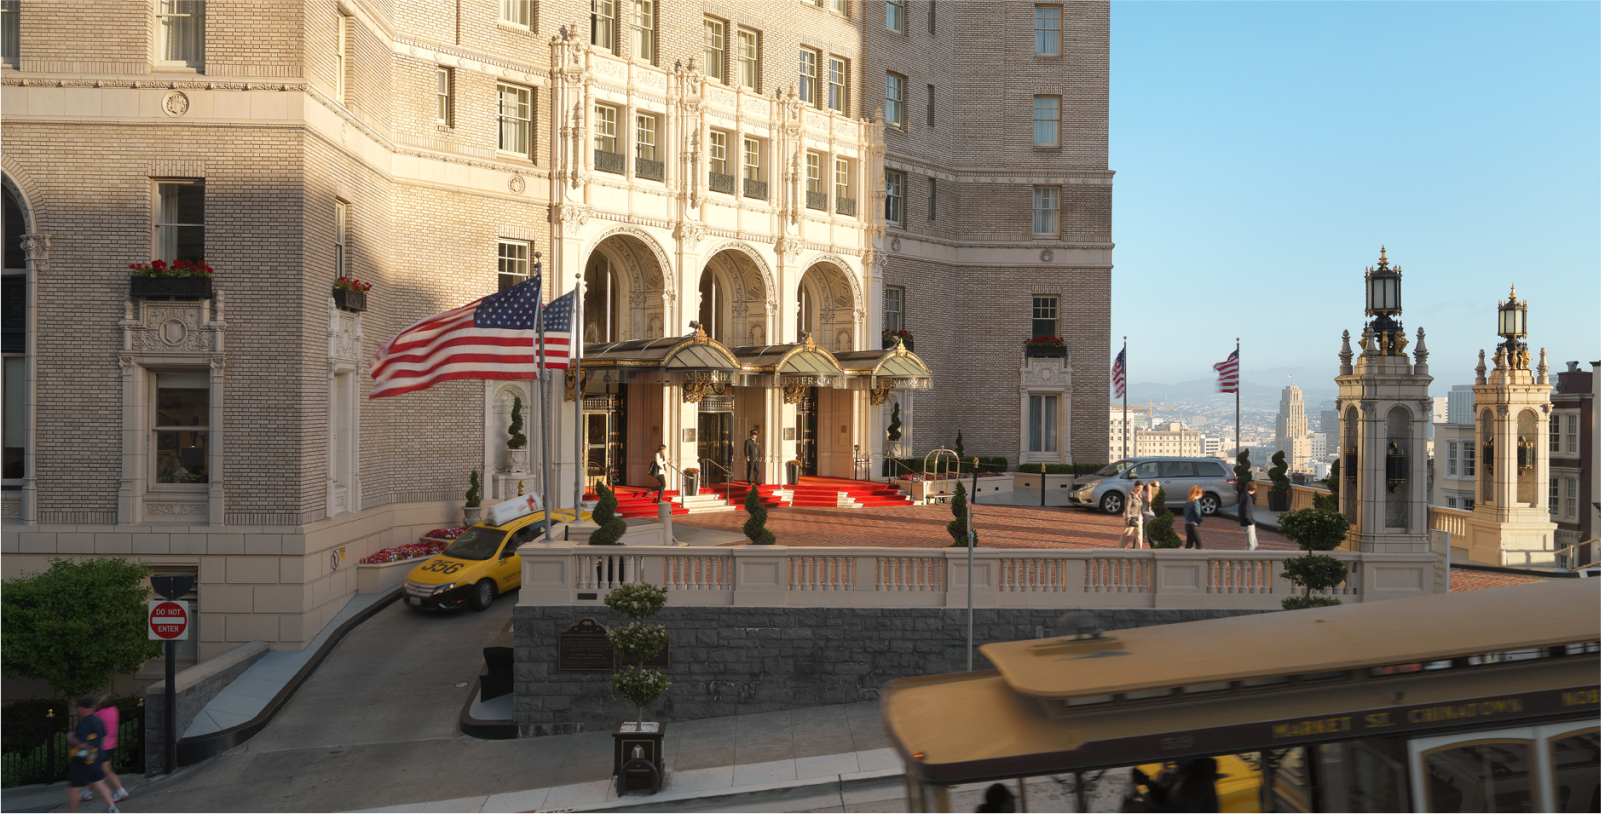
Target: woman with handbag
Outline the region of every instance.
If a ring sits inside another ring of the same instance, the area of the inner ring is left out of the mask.
[[[665,474],[668,463],[665,457],[666,445],[662,443],[656,452],[650,470],[650,475],[657,479],[658,487],[654,502],[661,502],[666,483]]]
[[[1147,524],[1156,517],[1156,508],[1155,504],[1160,491],[1160,486],[1158,481],[1153,480],[1146,483],[1143,504],[1143,522]],[[1154,543],[1147,535],[1145,541],[1147,549],[1155,548]],[[1165,506],[1159,508],[1165,509]]]
[[[1139,548],[1144,534],[1145,489],[1140,481],[1134,481],[1127,498],[1124,510],[1124,527],[1119,543],[1118,548]]]

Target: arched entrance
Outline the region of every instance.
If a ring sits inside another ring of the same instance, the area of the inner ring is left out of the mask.
[[[798,287],[795,307],[797,316],[798,341],[805,335],[812,336],[817,345],[835,353],[849,352],[857,349],[856,300],[851,282],[845,270],[831,263],[821,262],[813,265],[802,275]]]
[[[665,332],[666,316],[663,294],[669,270],[661,264],[659,248],[650,244],[643,234],[614,233],[599,241],[584,262],[583,335],[586,358],[604,347],[623,342],[662,338]],[[654,448],[662,440],[661,422],[662,386],[659,382],[629,381],[607,375],[585,375],[582,397],[584,473],[586,488],[599,484],[644,483]]]

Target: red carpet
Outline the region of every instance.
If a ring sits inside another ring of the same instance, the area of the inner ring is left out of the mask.
[[[762,505],[768,508],[788,506],[826,508],[838,508],[842,493],[855,501],[861,508],[910,506],[912,501],[897,488],[880,483],[843,478],[802,476],[798,485],[786,487],[766,483],[757,487]],[[657,517],[654,487],[622,485],[615,488],[618,501],[618,515],[625,518]],[[700,495],[712,494],[721,497],[741,512],[751,485],[741,480],[701,487]],[[674,489],[663,492],[663,499],[676,498],[680,493]],[[674,515],[688,514],[688,510],[675,504],[672,511]],[[792,498],[785,500],[777,494],[781,489],[791,492]],[[596,498],[592,489],[584,497],[590,501]]]

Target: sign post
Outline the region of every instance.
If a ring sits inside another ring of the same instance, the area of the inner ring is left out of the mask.
[[[194,587],[195,575],[189,574],[151,576],[151,583],[154,590],[166,599],[150,599],[147,618],[149,639],[165,641],[165,697],[164,720],[165,740],[164,744],[165,770],[169,774],[176,770],[177,752],[175,670],[177,641],[188,640],[190,625],[188,603],[179,599]]]

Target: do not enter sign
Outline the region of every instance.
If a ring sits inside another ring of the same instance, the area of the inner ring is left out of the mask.
[[[150,600],[148,618],[149,640],[188,640],[189,620],[187,602],[180,600]]]

